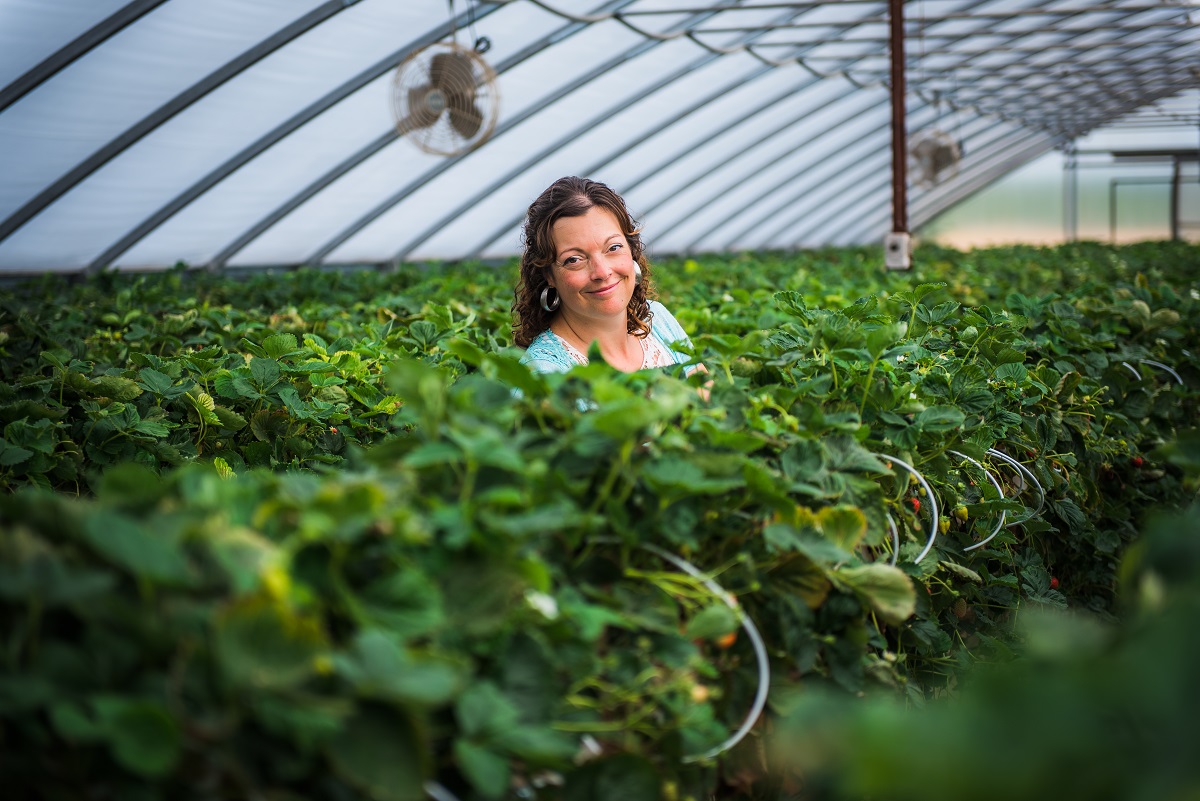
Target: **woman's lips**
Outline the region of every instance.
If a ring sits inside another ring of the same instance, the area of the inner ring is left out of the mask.
[[[604,296],[611,293],[619,284],[619,282],[616,282],[611,285],[602,289],[591,291],[590,294],[600,296]]]

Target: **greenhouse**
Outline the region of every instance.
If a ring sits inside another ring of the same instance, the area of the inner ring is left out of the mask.
[[[1200,790],[1194,751],[1200,562],[1200,5],[1173,0],[0,0],[0,771],[18,799],[522,800],[1195,798]]]

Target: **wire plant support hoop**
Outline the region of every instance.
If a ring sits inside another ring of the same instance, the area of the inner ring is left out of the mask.
[[[1158,361],[1143,359],[1137,363],[1162,370],[1170,374],[1179,385],[1184,386],[1185,383],[1179,373],[1170,366]],[[1122,361],[1121,364],[1125,367],[1140,381],[1143,377],[1140,371],[1127,361]]]
[[[749,615],[739,608],[734,596],[692,563],[654,545],[641,543],[635,546],[656,556],[698,580],[714,595],[736,612],[755,653],[758,671],[758,685],[750,711],[738,729],[723,742],[704,752],[697,754],[686,755],[681,759],[685,764],[711,760],[733,747],[747,735],[764,710],[770,684],[770,670],[764,641]],[[622,544],[620,540],[610,537],[591,538],[593,544]]]
[[[901,467],[915,477],[925,491],[931,513],[930,533],[924,548],[914,560],[914,564],[920,563],[933,547],[938,531],[940,516],[937,500],[931,486],[922,474],[909,464],[893,456],[880,453],[872,453],[878,458],[887,460]]]
[[[952,450],[948,452],[974,465],[984,472],[988,479],[997,490],[1001,501],[1006,497],[999,482],[991,472],[977,460],[959,451]],[[1006,511],[1001,510],[1000,518],[996,526],[987,538],[963,549],[966,551],[971,551],[980,548],[993,539],[1005,526],[1007,515]]]
[[[1034,474],[1019,461],[998,449],[988,449],[987,454],[1004,462],[1012,467],[1020,473],[1023,480],[1031,481],[1038,492],[1039,496],[1038,505],[1033,512],[1019,520],[1010,521],[1006,526],[1010,527],[1019,525],[1039,515],[1045,506],[1046,496],[1045,490]]]

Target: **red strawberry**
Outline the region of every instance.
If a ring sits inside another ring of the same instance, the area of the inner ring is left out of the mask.
[[[1050,589],[1058,589],[1060,583],[1058,577],[1051,577],[1050,582]]]
[[[1143,466],[1144,462],[1143,457],[1139,456],[1134,456],[1131,461],[1134,467],[1139,468]]]
[[[921,505],[920,501],[917,497],[913,497],[909,499],[912,506],[914,513],[920,512]]]

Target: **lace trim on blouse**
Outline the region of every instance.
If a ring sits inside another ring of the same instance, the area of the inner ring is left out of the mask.
[[[643,358],[641,369],[672,366],[675,362],[671,355],[666,348],[656,337],[649,335],[639,339],[643,352]],[[588,365],[588,358],[554,331],[549,332],[554,335],[574,362],[579,365]]]

